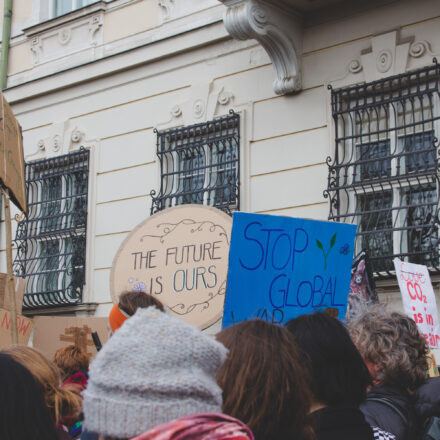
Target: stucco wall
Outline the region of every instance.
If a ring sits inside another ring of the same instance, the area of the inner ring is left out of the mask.
[[[156,55],[156,45],[147,46],[142,55],[146,60],[153,51],[150,62],[125,68],[118,68],[118,72],[69,86],[69,76],[75,84],[78,72],[74,67],[62,74],[65,79],[56,90],[38,96],[37,88],[44,83],[35,78],[32,88],[33,97],[18,99],[20,85],[5,94],[12,97],[13,108],[23,128],[25,151],[27,160],[39,158],[51,153],[50,141],[55,134],[62,135],[64,152],[74,148],[70,136],[75,129],[83,133],[83,143],[92,150],[89,222],[86,301],[100,303],[96,314],[106,314],[110,305],[109,278],[112,259],[122,241],[133,227],[149,215],[151,190],[158,188],[158,167],[155,154],[155,135],[152,129],[195,123],[225,114],[232,108],[242,115],[242,185],[241,192],[243,211],[324,219],[328,217],[328,201],[322,196],[327,184],[327,166],[325,160],[333,151],[333,132],[327,84],[338,86],[364,81],[364,72],[353,73],[348,70],[349,63],[371,49],[373,34],[393,31],[398,27],[397,42],[425,40],[429,42],[430,53],[408,58],[407,70],[431,63],[432,55],[440,53],[440,20],[437,1],[409,1],[343,17],[330,18],[320,24],[307,27],[304,32],[303,75],[303,91],[293,96],[276,96],[272,88],[273,70],[266,52],[254,41],[236,41],[226,37],[222,23],[217,20],[201,29],[184,34],[188,45],[185,51],[174,52],[181,40],[181,35],[163,41]],[[128,21],[122,8],[107,18],[113,30],[104,34],[104,41],[126,37],[123,23],[118,29],[118,20]],[[132,32],[139,32],[143,24],[161,29],[160,23],[148,16],[144,22],[138,18]],[[196,118],[192,109],[196,100],[202,100],[207,110],[200,120]],[[145,1],[130,6],[139,13],[147,13],[155,2]],[[399,293],[395,290],[383,296],[396,307],[400,307]],[[218,102],[219,93],[227,93],[230,99],[225,105]],[[182,115],[174,118],[170,111],[177,105],[181,106]],[[4,245],[2,241],[1,268],[5,268]],[[43,153],[38,146],[43,139],[48,148]],[[105,62],[117,64],[117,55]],[[94,64],[81,68],[93,72]],[[15,57],[20,53],[16,48],[11,55]]]

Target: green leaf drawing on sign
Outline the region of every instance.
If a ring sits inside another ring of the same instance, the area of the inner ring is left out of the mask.
[[[327,266],[327,259],[330,253],[336,242],[337,233],[336,233],[331,237],[330,241],[330,245],[329,248],[327,252],[324,251],[324,248],[322,243],[320,240],[316,239],[316,243],[318,248],[322,251],[324,259],[324,270],[326,270]]]
[[[330,243],[330,249],[333,248],[334,244],[335,246],[336,238],[336,234],[337,236],[336,232],[332,237]]]

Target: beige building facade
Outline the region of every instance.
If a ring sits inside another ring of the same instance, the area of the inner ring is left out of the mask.
[[[334,0],[128,0],[98,1],[14,0],[7,87],[4,93],[22,126],[29,192],[35,221],[14,222],[17,240],[15,268],[49,280],[31,282],[27,313],[57,313],[106,316],[111,305],[109,278],[113,257],[127,234],[154,210],[190,201],[250,212],[352,222],[360,225],[356,249],[367,248],[373,257],[380,299],[401,309],[401,301],[395,277],[389,276],[393,256],[433,266],[433,281],[439,266],[437,153],[440,131],[439,70],[434,59],[440,57],[440,4],[438,0],[341,2]],[[199,133],[214,133],[213,144],[200,144]],[[5,269],[4,234],[2,229],[1,267]],[[190,156],[180,155],[184,145],[192,148]]]

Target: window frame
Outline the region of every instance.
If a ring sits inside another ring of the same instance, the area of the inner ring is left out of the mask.
[[[366,249],[363,240],[374,234],[374,230],[361,231],[362,210],[358,210],[359,197],[383,193],[390,191],[392,195],[390,210],[379,210],[379,214],[386,213],[391,216],[392,239],[390,255],[382,259],[398,257],[407,261],[413,258],[418,258],[417,254],[411,254],[410,229],[416,230],[418,225],[409,225],[410,211],[418,208],[417,204],[405,203],[405,199],[413,193],[417,199],[420,189],[436,184],[437,209],[432,207],[433,203],[425,202],[427,215],[436,214],[429,227],[437,230],[437,249],[428,246],[426,253],[430,256],[435,254],[435,263],[429,269],[433,272],[440,272],[438,239],[440,234],[438,230],[439,170],[438,156],[439,152],[438,138],[440,134],[440,96],[439,85],[440,68],[437,63],[417,70],[375,81],[334,90],[329,86],[332,96],[332,112],[335,139],[333,157],[329,157],[327,162],[329,166],[328,186],[323,195],[330,199],[329,220],[357,223],[359,227],[356,239],[356,253]],[[389,155],[377,155],[377,161],[380,169],[388,166],[385,161],[389,160],[390,170],[386,175],[374,175],[376,164],[373,156],[362,157],[373,171],[371,178],[365,178],[360,161],[362,156],[361,149],[384,141],[389,143]],[[375,268],[376,276],[388,277],[393,275],[392,261],[388,261],[382,270]],[[370,117],[374,112],[377,116],[375,122],[369,124],[363,133],[363,112]],[[430,136],[432,147],[422,147],[423,153],[418,153],[417,144],[424,145],[425,135]],[[418,166],[420,154],[427,154],[426,168],[418,170]],[[378,116],[382,112],[386,114],[382,137],[381,130],[382,119]],[[435,162],[431,165],[431,151],[435,151]],[[370,259],[380,262],[381,258],[370,255]],[[416,163],[414,170],[408,168],[410,162]],[[408,140],[413,139],[413,146],[410,150]],[[348,98],[356,95],[356,103]],[[419,242],[423,245],[423,233]],[[354,170],[352,175],[349,170],[351,166]],[[375,131],[370,129],[376,123]],[[362,95],[362,91],[371,93]],[[419,227],[424,229],[425,223]],[[412,109],[407,108],[411,103]],[[360,115],[358,119],[354,115]]]
[[[28,217],[19,221],[16,236],[17,252],[14,264],[14,268],[17,276],[26,276],[26,284],[23,305],[23,309],[33,309],[82,304],[84,289],[86,281],[88,204],[90,192],[90,150],[82,148],[77,151],[62,155],[26,163],[26,186],[29,211]],[[51,181],[60,181],[60,189],[56,191],[57,199],[45,198],[44,194],[48,191],[47,185],[51,185]],[[57,253],[45,252],[44,247],[53,246],[56,242]],[[45,218],[51,203],[56,203],[54,210],[50,207],[51,215]],[[78,203],[82,204],[82,209],[78,209]],[[49,278],[54,274],[54,280]],[[78,261],[78,254],[82,255]],[[41,276],[46,273],[48,277]]]
[[[181,127],[167,129],[163,131],[154,130],[157,136],[156,149],[160,172],[159,179],[159,192],[151,191],[152,201],[151,210],[152,214],[168,207],[190,203],[203,204],[216,207],[230,214],[234,211],[240,209],[240,184],[242,176],[240,162],[241,147],[240,142],[242,123],[240,114],[230,111],[229,115],[221,116],[210,121]],[[181,157],[198,149],[203,152],[202,163],[192,171],[183,169]],[[185,179],[200,176],[199,170],[204,170],[203,187],[196,187],[190,192],[182,191]],[[220,157],[219,146],[222,142],[231,144],[226,149],[231,151],[234,158],[219,161],[216,157]],[[233,184],[218,183],[218,174],[227,173],[229,169],[235,177],[232,178]],[[217,190],[225,190],[228,186],[232,189],[230,197],[217,203],[215,201],[218,196]],[[187,197],[194,197],[197,193],[201,193],[200,201],[182,202],[178,200]],[[223,133],[228,133],[215,136],[218,132]],[[174,141],[174,145],[169,144]]]

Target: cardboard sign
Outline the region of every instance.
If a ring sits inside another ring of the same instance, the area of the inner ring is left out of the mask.
[[[0,180],[3,186],[7,189],[11,199],[22,212],[27,212],[24,166],[23,145],[20,127],[9,105],[4,96],[0,94],[1,104],[1,112],[0,116],[1,120],[0,127]]]
[[[11,329],[12,317],[9,311],[4,309],[0,309],[0,348],[5,348],[9,347],[12,343],[11,336]],[[21,315],[17,315],[18,341],[19,345],[27,345],[32,331],[32,320]]]
[[[138,290],[153,295],[168,307],[169,313],[203,329],[219,320],[222,313],[226,288],[227,268],[232,220],[228,215],[217,209],[201,205],[183,205],[162,211],[152,216],[136,227],[123,242],[113,261],[110,284],[112,298],[116,303],[120,294],[125,291]]]
[[[405,313],[415,321],[421,334],[423,334],[429,347],[434,348],[440,348],[440,331],[436,301],[427,266],[404,262],[396,258],[394,264],[403,302]]]
[[[7,290],[7,274],[0,273],[0,307],[7,310],[11,310],[10,305],[10,298],[9,293]],[[16,301],[16,310],[17,314],[21,314],[22,310],[22,305],[25,287],[25,280],[22,278],[14,277],[15,283],[14,282]]]
[[[330,309],[330,313],[342,320],[345,316],[350,283],[356,225],[245,213],[234,213],[229,264],[227,291],[223,321],[223,328],[247,319],[260,318],[276,323],[284,323],[292,318],[318,310]]]
[[[34,325],[33,346],[44,354],[48,359],[52,359],[56,351],[60,348],[70,345],[75,345],[86,351],[90,357],[94,356],[97,352],[91,336],[92,332],[97,332],[103,346],[109,337],[108,326],[108,319],[91,317],[84,318],[76,317],[60,317],[38,316],[34,318]]]

